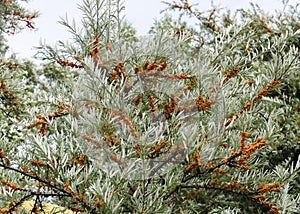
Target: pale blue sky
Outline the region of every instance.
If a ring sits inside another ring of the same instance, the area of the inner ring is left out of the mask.
[[[69,18],[74,18],[78,20],[80,19],[80,13],[76,6],[82,1],[80,0],[32,0],[27,4],[25,5],[27,9],[40,11],[41,16],[36,21],[37,30],[33,31],[26,30],[19,34],[9,37],[8,40],[13,52],[18,53],[18,56],[24,58],[32,57],[35,52],[33,47],[38,45],[41,40],[45,41],[49,44],[55,44],[56,41],[61,40],[67,40],[69,37],[67,30],[58,23],[59,17],[64,17],[67,13]],[[139,34],[144,34],[149,30],[155,19],[160,18],[160,11],[165,8],[165,5],[161,3],[161,0],[125,0],[125,13],[126,18],[137,30]],[[245,8],[249,7],[249,0],[215,0],[213,4],[231,8],[229,9]],[[253,0],[252,2],[258,3],[264,10],[271,11],[282,6],[281,1],[279,0]],[[198,3],[200,8],[204,10],[210,8],[211,0],[190,0],[191,3]],[[290,2],[296,2],[299,0],[290,0]]]

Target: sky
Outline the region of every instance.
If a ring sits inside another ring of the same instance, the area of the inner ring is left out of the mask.
[[[25,30],[18,34],[8,37],[8,42],[12,52],[17,53],[17,58],[32,58],[36,51],[34,47],[39,46],[41,41],[48,43],[46,44],[54,45],[59,40],[65,41],[69,39],[70,35],[65,28],[58,23],[59,20],[67,15],[70,20],[75,19],[75,21],[80,21],[80,12],[78,9],[78,4],[80,4],[82,0],[30,0],[29,2],[22,5],[32,11],[39,11],[40,15],[35,22],[36,30]],[[125,0],[125,10],[124,14],[126,19],[133,25],[139,35],[145,35],[157,18],[158,20],[161,16],[160,12],[167,7],[160,0]],[[244,0],[213,0],[214,4],[234,10],[240,8],[248,8],[250,1]],[[282,7],[281,0],[253,0],[250,2],[258,3],[265,11],[272,11]],[[189,3],[199,3],[198,7],[202,10],[206,10],[210,8],[211,4],[211,0],[190,0]],[[290,0],[290,2],[296,3],[299,0]],[[164,0],[166,1],[173,2],[172,0]]]

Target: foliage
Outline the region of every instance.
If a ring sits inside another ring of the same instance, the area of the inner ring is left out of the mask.
[[[207,13],[198,10],[186,0],[171,3],[165,2],[169,10],[177,10],[181,14],[178,20],[168,16],[154,24],[147,37],[138,37],[122,15],[123,6],[121,0],[83,0],[80,9],[83,15],[82,28],[66,19],[60,21],[71,33],[74,39],[69,43],[60,42],[58,47],[43,45],[38,49],[38,56],[46,62],[39,70],[29,62],[6,62],[1,64],[0,102],[1,112],[0,172],[1,178],[0,213],[25,213],[24,204],[29,204],[33,213],[48,209],[49,203],[56,204],[51,213],[60,208],[85,213],[292,213],[300,213],[299,176],[299,76],[300,12],[298,6],[286,5],[287,10],[280,11],[276,16],[267,14],[256,5],[249,9],[223,13],[219,8],[213,8]],[[181,19],[185,16],[196,18],[197,23],[191,27]]]

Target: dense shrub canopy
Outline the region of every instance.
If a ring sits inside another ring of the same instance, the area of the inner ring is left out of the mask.
[[[78,25],[65,20],[60,21],[74,37],[67,43],[59,42],[56,48],[42,43],[36,54],[44,64],[38,68],[28,61],[19,61],[2,57],[0,64],[0,172],[1,178],[0,213],[37,213],[43,210],[48,213],[77,213],[271,213],[299,213],[300,201],[299,188],[299,142],[300,136],[299,105],[299,81],[300,13],[298,5],[285,5],[285,9],[274,15],[267,14],[254,4],[248,11],[242,9],[233,13],[214,8],[207,12],[202,12],[185,0],[174,2],[165,2],[166,11],[173,10],[181,15],[178,20],[167,15],[152,26],[147,36],[139,37],[123,16],[123,5],[121,0],[83,0],[79,8],[82,13],[82,23]],[[36,14],[26,15],[15,1],[0,1],[2,35],[22,28],[21,23],[30,28],[34,27],[32,20]],[[192,17],[198,21],[193,26],[183,21]]]

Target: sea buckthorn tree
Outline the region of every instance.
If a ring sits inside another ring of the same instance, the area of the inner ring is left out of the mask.
[[[27,87],[32,89],[22,100],[21,115],[2,127],[19,127],[19,139],[21,143],[17,143],[15,131],[12,138],[5,135],[8,131],[2,132],[0,153],[1,191],[0,201],[1,213],[42,213],[270,213],[300,213],[299,176],[299,102],[299,79],[300,13],[298,5],[283,4],[284,8],[273,15],[267,14],[254,4],[249,10],[242,9],[232,13],[214,7],[207,12],[202,12],[199,6],[190,4],[187,0],[166,3],[166,12],[175,10],[179,15],[178,20],[167,14],[164,18],[155,22],[147,36],[137,36],[135,31],[123,16],[123,2],[119,0],[83,0],[79,7],[82,13],[82,20],[80,24],[64,19],[60,22],[72,33],[72,40],[66,43],[59,42],[57,48],[42,44],[37,55],[46,63],[41,69],[31,68],[33,72],[25,78],[10,81],[19,85],[24,81],[28,83]],[[6,92],[5,84],[1,83],[1,92],[6,99],[10,91]]]

